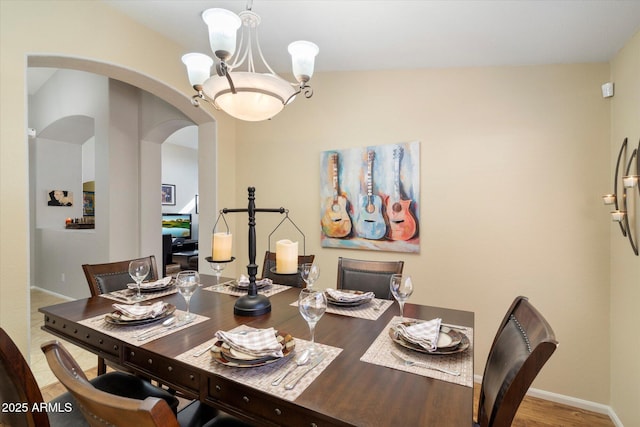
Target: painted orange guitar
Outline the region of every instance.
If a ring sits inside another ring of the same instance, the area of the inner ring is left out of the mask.
[[[412,200],[402,200],[400,188],[400,161],[403,154],[403,150],[400,146],[394,149],[394,192],[392,196],[388,196],[385,201],[386,209],[386,213],[389,223],[388,239],[393,240],[409,240],[416,234],[417,228],[416,221],[410,209]]]
[[[327,198],[325,212],[321,220],[321,224],[323,232],[327,237],[340,238],[348,236],[351,232],[352,228],[352,224],[347,209],[348,201],[344,193],[340,192],[338,182],[338,153],[333,153],[330,157],[332,177],[333,193],[333,197]]]

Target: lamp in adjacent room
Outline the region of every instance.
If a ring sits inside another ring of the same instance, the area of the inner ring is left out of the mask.
[[[297,83],[288,82],[276,74],[267,63],[263,55],[256,31],[262,18],[251,10],[251,0],[247,8],[238,15],[226,9],[213,8],[203,12],[202,17],[208,27],[211,50],[219,61],[215,64],[216,74],[209,76],[210,69],[214,61],[205,54],[193,53],[183,55],[182,60],[187,67],[190,83],[198,93],[192,97],[192,103],[197,107],[201,100],[211,103],[217,109],[221,110],[238,119],[248,121],[260,121],[272,118],[277,114],[301,92],[308,99],[314,94],[308,83],[313,74],[316,56],[319,50],[317,45],[308,41],[297,41],[290,44],[288,50],[292,58],[292,67]],[[241,27],[241,37],[236,56],[236,33]],[[267,72],[257,72],[255,65],[260,63]]]

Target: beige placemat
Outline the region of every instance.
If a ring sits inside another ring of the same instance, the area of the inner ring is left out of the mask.
[[[108,323],[104,320],[105,315],[101,315],[80,321],[79,323],[86,326],[133,345],[140,345],[160,338],[185,329],[209,319],[208,317],[203,316],[192,313],[195,317],[194,321],[184,324],[179,324],[186,313],[186,311],[176,310],[173,314],[176,318],[177,325],[161,326],[164,320],[143,325],[133,326],[121,326]],[[154,328],[154,335],[147,337],[137,337],[144,332],[152,330]]]
[[[214,360],[210,350],[199,356],[194,356],[213,344],[216,340],[212,339],[176,357],[176,359],[188,364],[224,377],[286,400],[294,401],[324,370],[342,351],[342,349],[318,343],[315,344],[317,350],[321,350],[325,356],[323,360],[303,377],[292,390],[286,390],[285,385],[305,369],[309,365],[297,367],[279,386],[273,386],[272,382],[289,369],[295,366],[295,356],[311,345],[310,341],[294,338],[296,346],[291,356],[273,363],[257,367],[250,367],[244,368],[226,366]]]
[[[358,306],[352,307],[337,306],[331,304],[327,304],[327,308],[325,312],[335,314],[371,320],[377,320],[387,309],[393,305],[393,301],[375,298],[369,303]],[[294,301],[290,306],[298,306],[298,302]]]
[[[383,366],[458,384],[473,388],[473,328],[465,327],[461,331],[466,335],[470,342],[469,348],[462,352],[449,355],[431,355],[407,349],[393,342],[389,335],[389,330],[392,325],[400,322],[400,316],[394,316],[361,358],[361,361]],[[425,363],[432,366],[460,372],[460,376],[451,375],[420,366],[407,366],[390,354],[392,350],[410,360]],[[405,320],[416,320],[405,318]]]
[[[137,292],[135,290],[125,289],[105,294],[100,294],[99,296],[116,301],[129,303],[142,302],[153,299],[162,297],[173,294],[177,292],[177,286],[172,286],[165,290],[160,291],[156,292],[145,292],[141,293],[143,299],[139,301],[135,301],[130,298]]]
[[[239,297],[247,294],[247,289],[239,289],[229,285],[232,281],[224,282],[219,285],[213,285],[202,289],[209,291],[217,292]],[[258,289],[258,293],[267,296],[271,296],[283,291],[291,289],[291,287],[284,285],[275,284],[271,284],[261,289]]]

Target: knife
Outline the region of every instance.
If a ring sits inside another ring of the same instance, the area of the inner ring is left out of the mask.
[[[292,390],[302,378],[319,364],[320,364],[325,357],[325,353],[323,352],[313,358],[311,363],[309,367],[300,374],[294,379],[285,385],[285,390]]]

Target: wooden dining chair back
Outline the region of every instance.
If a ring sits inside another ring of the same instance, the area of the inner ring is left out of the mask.
[[[126,288],[128,283],[134,283],[128,272],[129,263],[135,259],[126,260],[108,263],[98,264],[84,264],[82,267],[90,289],[91,295],[94,296]],[[148,259],[150,266],[150,271],[145,280],[156,280],[159,278],[156,260],[154,255],[137,259],[139,260]]]
[[[276,262],[276,253],[274,252],[266,251],[262,271],[262,278],[269,278],[275,283],[293,287],[304,288],[306,287],[306,283],[302,279],[300,273],[294,274],[279,274],[275,272]],[[298,255],[298,263],[299,271],[301,265],[305,263],[313,263],[316,255]]]
[[[122,426],[129,425],[139,427],[179,427],[176,417],[166,402],[162,399],[151,397],[141,400],[122,397],[98,390],[90,383],[80,367],[63,346],[55,340],[42,345],[42,349],[46,356],[47,361],[53,373],[64,386],[74,397],[87,422],[92,426]]]
[[[50,425],[48,416],[45,411],[37,411],[25,410],[21,405],[28,405],[28,409],[43,402],[43,398],[34,376],[26,361],[13,341],[4,329],[0,328],[0,401],[4,405],[0,415],[0,425],[38,427],[42,426],[46,427]],[[5,409],[5,405],[16,405],[15,407],[7,406]]]
[[[520,296],[515,299],[502,321],[492,344],[486,364],[480,393],[477,426],[484,427],[505,427],[510,426],[521,402],[533,381],[558,346],[558,342],[550,325],[535,307],[524,297]]]
[[[129,264],[132,260],[124,260],[109,263],[95,264],[83,264],[82,267],[92,296],[103,294],[127,288],[127,284],[134,282],[128,272]],[[147,257],[139,258],[140,260],[147,259],[150,265],[150,271],[147,276],[147,280],[156,280],[159,278],[155,256],[152,255]],[[103,357],[98,357],[97,375],[103,375],[106,371],[106,363]]]
[[[402,274],[404,261],[376,261],[352,259],[339,257],[338,260],[337,285],[337,289],[344,289],[357,290],[367,292],[374,292],[376,298],[385,299],[393,299],[390,290],[390,279],[393,274]]]

